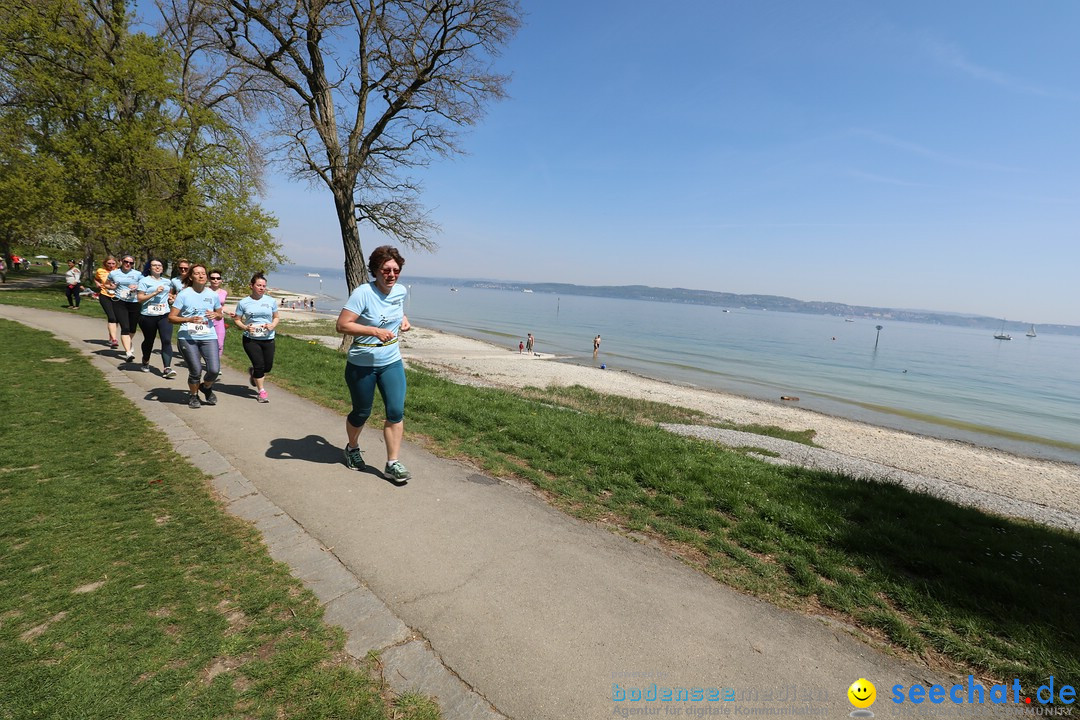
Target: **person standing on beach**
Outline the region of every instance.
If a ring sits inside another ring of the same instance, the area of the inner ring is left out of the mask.
[[[217,294],[223,308],[228,295],[227,291],[222,288],[223,277],[220,270],[211,270],[209,276],[209,285],[211,290]],[[222,318],[214,320],[214,327],[218,338],[219,358],[223,351],[226,329],[223,316]]]
[[[519,341],[519,354],[523,354],[525,346],[523,341]]]
[[[65,274],[66,294],[68,303],[67,308],[79,309],[80,305],[81,283],[81,271],[74,260],[68,260],[68,269]]]
[[[160,349],[163,366],[162,374],[165,379],[176,378],[176,373],[171,367],[173,356],[172,336],[173,332],[172,325],[168,319],[170,308],[168,301],[171,289],[171,281],[162,277],[163,265],[161,260],[151,259],[148,266],[149,274],[144,276],[139,283],[137,296],[142,305],[139,321],[139,327],[143,334],[141,365],[142,372],[150,372],[150,362],[155,336],[160,338]]]
[[[532,354],[534,345],[534,338],[532,333],[528,333],[527,338],[526,344],[525,348],[527,353]]]
[[[344,450],[344,462],[347,467],[361,471],[365,465],[358,443],[360,433],[371,413],[376,386],[383,400],[385,416],[383,432],[388,459],[383,473],[393,481],[406,481],[412,476],[398,458],[403,438],[406,380],[400,349],[400,333],[408,331],[411,326],[403,311],[407,289],[398,282],[404,261],[396,247],[380,246],[370,254],[368,268],[374,280],[355,289],[342,309],[336,323],[337,332],[353,337],[345,370],[345,379],[352,402],[352,410],[346,418],[347,443]]]
[[[121,257],[121,268],[112,270],[108,275],[107,284],[114,296],[113,301],[114,313],[120,329],[120,341],[125,353],[125,358],[129,363],[135,360],[133,349],[133,337],[138,327],[141,306],[137,298],[138,284],[144,275],[135,268],[135,262],[132,255],[126,254]]]
[[[272,370],[275,351],[275,329],[279,321],[278,304],[273,297],[266,295],[267,281],[263,273],[257,273],[252,276],[250,284],[251,291],[249,296],[238,301],[235,312],[231,314],[237,327],[243,331],[243,347],[251,362],[249,369],[249,382],[257,391],[257,400],[261,403],[269,402],[267,392],[264,387],[264,377]]]

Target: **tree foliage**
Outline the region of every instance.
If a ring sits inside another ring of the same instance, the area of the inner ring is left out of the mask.
[[[411,173],[436,157],[460,153],[459,132],[481,119],[485,102],[503,97],[507,77],[492,70],[492,60],[521,24],[517,0],[186,0],[174,0],[165,8],[171,27],[188,28],[200,39],[205,66],[229,69],[245,91],[269,110],[263,116],[276,142],[273,149],[296,176],[326,186],[332,194],[342,236],[349,290],[368,279],[357,223],[364,223],[413,247],[432,247],[435,227],[420,202],[421,184]]]
[[[236,266],[232,280],[284,260],[270,233],[276,222],[254,200],[258,167],[243,136],[232,131],[227,117],[191,87],[190,70],[168,36],[132,32],[127,0],[7,0],[0,13],[0,160],[8,170],[2,182],[14,201],[0,209],[0,232],[26,243],[51,231],[67,231],[82,239],[87,259],[99,252],[165,256],[191,255],[209,263]]]

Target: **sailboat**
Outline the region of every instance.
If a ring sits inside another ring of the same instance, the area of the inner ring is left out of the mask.
[[[1029,330],[1026,334],[1027,337],[1037,337],[1037,336],[1034,325],[1032,323]]]
[[[1001,328],[999,332],[994,335],[994,338],[1000,340],[1005,340],[1007,341],[1012,339],[1010,334],[1004,332],[1005,324],[1006,320],[1003,320]]]

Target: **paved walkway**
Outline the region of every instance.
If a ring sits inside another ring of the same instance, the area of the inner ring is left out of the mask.
[[[340,416],[270,385],[270,404],[255,402],[245,375],[226,369],[217,387],[218,406],[188,409],[183,375],[171,381],[144,372],[106,348],[102,319],[0,305],[0,316],[49,331],[91,357],[112,384],[164,430],[179,452],[209,474],[228,510],[257,524],[273,556],[289,565],[326,605],[326,619],[347,629],[348,651],[357,657],[379,650],[387,681],[397,690],[417,690],[438,697],[445,718],[601,718],[648,706],[660,715],[749,714],[812,714],[838,717],[851,712],[846,687],[862,676],[876,683],[880,699],[872,709],[879,718],[896,716],[898,708],[886,700],[891,685],[943,681],[933,673],[877,651],[824,621],[787,612],[732,591],[655,549],[563,515],[524,489],[486,476],[464,463],[441,459],[407,442],[401,457],[415,477],[398,487],[374,471],[350,471],[340,462],[344,420]],[[742,701],[631,702],[635,688],[650,688],[733,688]],[[381,467],[385,457],[380,433],[368,430],[360,438],[369,460]]]

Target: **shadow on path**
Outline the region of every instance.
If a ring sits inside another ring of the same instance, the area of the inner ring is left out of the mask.
[[[332,444],[323,437],[316,435],[309,435],[299,439],[279,438],[271,441],[271,446],[266,452],[266,457],[279,460],[297,460],[325,464],[342,464],[342,450],[339,446]],[[387,477],[373,465],[368,465],[360,472],[388,482],[398,488],[406,485],[408,481],[397,481]]]

